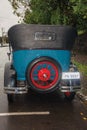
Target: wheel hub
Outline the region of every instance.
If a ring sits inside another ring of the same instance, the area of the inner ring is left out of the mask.
[[[41,68],[43,69],[39,70],[38,76],[39,80],[44,81],[45,81],[49,80],[51,75],[49,70],[45,68]]]

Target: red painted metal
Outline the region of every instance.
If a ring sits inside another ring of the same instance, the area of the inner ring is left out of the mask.
[[[55,64],[49,61],[41,61],[37,63],[32,67],[30,77],[33,84],[36,88],[43,89],[48,89],[53,88],[58,80],[59,76],[59,72],[57,66],[56,68]]]
[[[39,80],[44,81],[48,81],[49,80],[51,75],[50,70],[47,69],[47,68],[43,68],[39,70],[38,75]]]
[[[70,92],[65,92],[65,94],[68,98],[71,94]]]

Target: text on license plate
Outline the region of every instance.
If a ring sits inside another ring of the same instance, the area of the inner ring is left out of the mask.
[[[80,73],[78,72],[63,72],[62,75],[62,79],[80,79]]]

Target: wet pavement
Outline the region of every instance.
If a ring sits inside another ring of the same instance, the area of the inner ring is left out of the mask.
[[[27,95],[17,95],[15,98],[15,99],[14,103],[10,104],[8,103],[6,94],[4,94],[3,89],[3,81],[4,65],[8,60],[6,55],[7,51],[7,49],[5,46],[4,48],[0,48],[1,55],[0,56],[0,130],[87,130],[87,106],[81,101],[79,99],[76,95],[75,99],[71,102],[72,103],[64,101],[60,96],[55,93],[46,95],[35,94],[37,93],[30,91],[29,92]]]

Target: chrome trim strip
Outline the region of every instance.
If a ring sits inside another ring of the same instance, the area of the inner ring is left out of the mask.
[[[59,88],[61,92],[74,92],[80,90],[82,88],[79,86],[60,86],[60,88]]]
[[[28,88],[26,87],[4,87],[4,92],[8,94],[24,94],[28,92]]]

